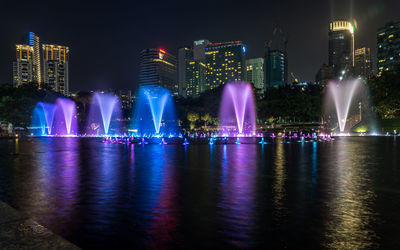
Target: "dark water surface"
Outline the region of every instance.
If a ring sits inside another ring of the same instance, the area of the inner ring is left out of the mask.
[[[384,137],[348,137],[325,143],[297,143],[287,144],[277,143],[265,145],[170,145],[123,145],[102,143],[101,139],[87,138],[34,138],[15,140],[0,140],[0,199],[30,216],[35,220],[79,246],[85,248],[109,248],[115,246],[130,246],[134,248],[153,248],[164,247],[187,248],[259,248],[263,247],[316,248],[400,248],[400,138]]]

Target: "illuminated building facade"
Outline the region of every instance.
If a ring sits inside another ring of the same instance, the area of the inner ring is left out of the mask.
[[[205,57],[206,59],[205,64],[207,68],[206,80],[206,84],[205,89],[213,89],[219,86],[227,83],[233,81],[240,81],[245,80],[245,58],[246,48],[244,44],[240,41],[232,41],[234,42],[214,43],[210,44],[205,47]]]
[[[383,28],[378,29],[377,34],[377,66],[379,75],[384,71],[391,71],[395,69],[399,66],[400,62],[400,21],[398,22],[393,22],[386,24]]]
[[[27,44],[16,44],[16,60],[13,64],[13,80],[14,86],[19,86],[24,83],[33,82],[38,84],[39,88],[42,81],[41,69],[40,50],[39,37],[32,32],[29,32],[27,38],[24,42]]]
[[[178,94],[177,69],[177,61],[175,56],[169,53],[162,49],[151,48],[141,51],[140,56],[139,86],[146,85],[156,85],[164,87],[169,89],[174,95]]]
[[[330,23],[329,30],[329,49],[328,56],[329,64],[334,70],[335,77],[344,77],[345,75],[350,76],[355,63],[355,56],[354,39],[355,28],[351,22],[347,21],[334,21]]]
[[[252,84],[255,88],[259,94],[263,94],[265,86],[264,85],[264,58],[254,58],[252,59],[247,59],[246,62],[246,81]]]
[[[21,44],[17,44],[16,47],[16,62],[13,63],[13,83],[15,87],[17,87],[25,83],[35,82],[36,78],[34,62],[33,53],[34,55],[34,50],[33,46]]]
[[[43,66],[43,83],[48,86],[53,90],[67,96],[69,95],[69,48],[65,46],[49,44],[42,44]]]
[[[287,85],[288,81],[288,66],[287,43],[287,36],[283,32],[281,28],[275,27],[273,34],[273,38],[266,44],[265,69],[265,88],[272,87],[276,87],[280,86]]]
[[[31,32],[29,32],[29,45],[32,46],[33,46],[33,58],[35,71],[35,75],[36,81],[39,85],[39,89],[42,82],[41,66],[40,53],[40,43],[39,38],[35,33]]]
[[[370,48],[363,47],[355,50],[355,56],[354,73],[356,77],[362,77],[369,78],[372,74],[372,67],[371,52]]]

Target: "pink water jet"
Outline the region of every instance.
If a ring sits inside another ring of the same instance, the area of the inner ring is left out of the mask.
[[[220,106],[220,111],[219,115],[220,121],[220,133],[223,134],[238,135],[247,134],[253,135],[255,133],[256,125],[256,120],[254,99],[252,87],[249,83],[241,82],[233,82],[226,84],[223,91],[222,100]]]

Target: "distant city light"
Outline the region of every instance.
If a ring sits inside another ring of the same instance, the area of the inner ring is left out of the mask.
[[[166,51],[162,49],[159,49],[159,53],[160,52],[164,54],[166,54]]]

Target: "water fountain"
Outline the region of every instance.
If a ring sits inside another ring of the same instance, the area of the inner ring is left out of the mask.
[[[56,109],[56,105],[48,103],[38,102],[34,110],[33,118],[32,123],[32,127],[38,127],[42,130],[41,131],[40,135],[51,135],[52,133],[54,117]],[[47,132],[46,134],[46,130],[47,128]]]
[[[58,98],[56,102],[57,110],[55,117],[55,124],[56,134],[59,135],[76,135],[77,131],[77,127],[76,108],[75,102],[69,99],[63,98]]]
[[[220,105],[220,133],[236,136],[250,135],[254,135],[256,127],[256,122],[255,107],[252,87],[249,83],[241,82],[233,82],[225,85],[222,97],[222,101]]]
[[[361,85],[358,79],[351,81],[330,82],[328,88],[328,92],[333,99],[335,106],[339,127],[341,133],[343,133],[346,127],[346,123],[348,118],[349,110],[353,100],[353,98],[357,90]]]
[[[98,134],[102,132],[104,135],[108,135],[110,131],[111,122],[113,117],[117,118],[120,114],[120,106],[118,97],[112,94],[104,94],[95,92],[92,98],[91,105],[88,122],[88,134]],[[99,131],[100,127],[103,130]]]
[[[146,134],[153,136],[161,136],[161,134],[174,134],[177,125],[174,108],[170,91],[167,89],[159,86],[151,85],[143,86],[138,90],[138,99],[135,112],[135,117],[133,125],[141,135]]]

